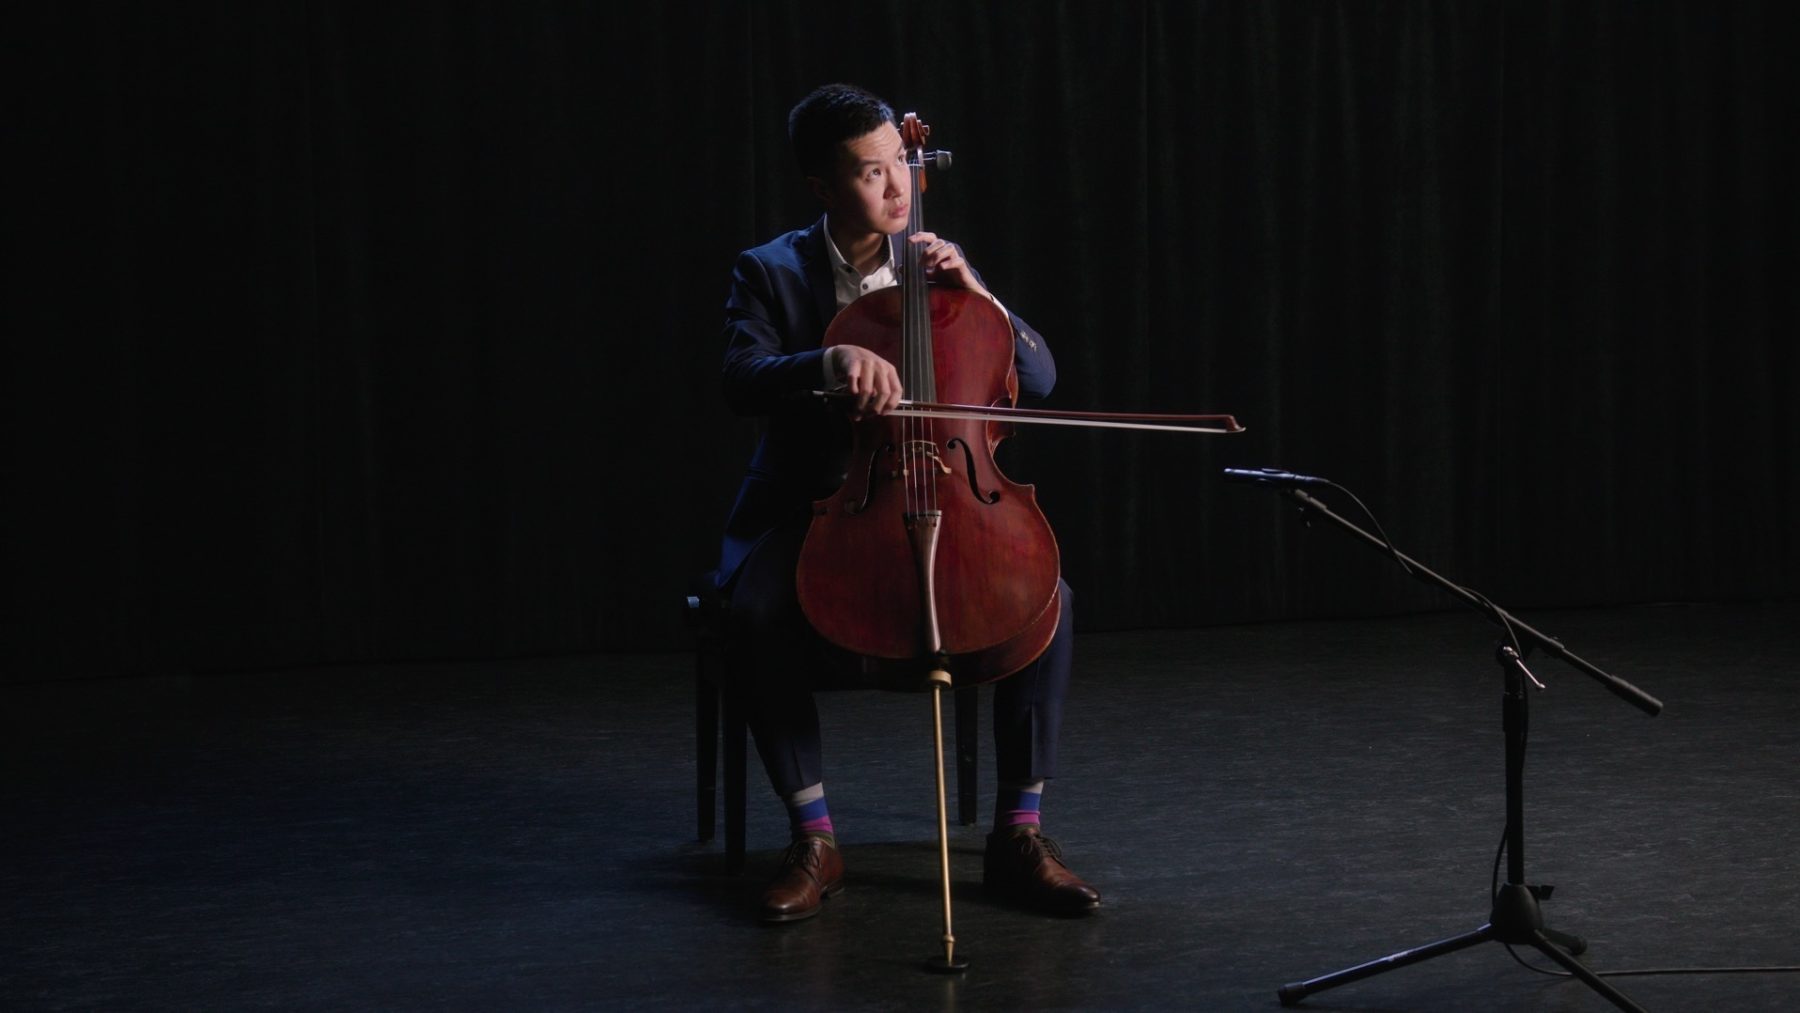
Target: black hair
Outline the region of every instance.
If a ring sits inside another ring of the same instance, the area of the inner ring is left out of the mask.
[[[840,144],[865,135],[886,123],[898,125],[894,112],[886,102],[869,92],[853,85],[839,83],[824,85],[814,90],[792,108],[788,120],[790,141],[803,175],[828,178],[834,170]]]

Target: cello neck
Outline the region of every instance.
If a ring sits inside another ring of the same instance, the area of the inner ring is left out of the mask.
[[[924,143],[931,130],[912,113],[906,113],[901,129],[903,142],[906,146],[911,198],[907,225],[901,237],[902,333],[903,358],[900,367],[902,388],[918,400],[932,401],[936,399],[935,366],[932,351],[930,304],[920,245],[911,240],[923,230],[923,194],[926,187],[924,164]]]

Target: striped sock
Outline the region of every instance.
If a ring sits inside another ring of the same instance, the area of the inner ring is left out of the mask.
[[[998,831],[1025,824],[1040,825],[1040,807],[1044,781],[1040,780],[1029,784],[1000,783],[996,797],[994,827]]]
[[[834,832],[825,797],[823,786],[821,782],[782,798],[789,811],[792,836],[815,835],[833,836]]]

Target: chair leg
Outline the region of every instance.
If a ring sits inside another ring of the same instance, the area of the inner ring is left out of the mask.
[[[723,694],[724,766],[726,865],[728,874],[735,875],[743,870],[745,855],[747,726],[740,706],[728,692]]]
[[[978,795],[978,776],[980,689],[978,685],[958,687],[954,692],[955,731],[957,764],[959,820],[962,826],[972,825],[977,821]]]
[[[708,677],[706,656],[703,652],[697,664],[695,689],[696,697],[695,728],[697,764],[696,792],[699,841],[710,841],[714,838],[717,798],[718,743],[720,734],[719,689]]]

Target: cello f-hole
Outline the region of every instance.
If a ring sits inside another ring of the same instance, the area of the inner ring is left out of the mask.
[[[1001,497],[999,490],[984,493],[977,484],[977,471],[975,458],[971,447],[962,437],[954,437],[945,444],[947,449],[961,449],[964,453],[967,477],[971,492],[979,502],[990,505],[998,503]]]
[[[867,471],[862,478],[860,498],[846,497],[843,504],[843,512],[847,515],[858,515],[868,508],[872,500],[880,466],[880,461],[883,456],[894,456],[895,450],[893,443],[886,443],[880,450],[868,456]]]

